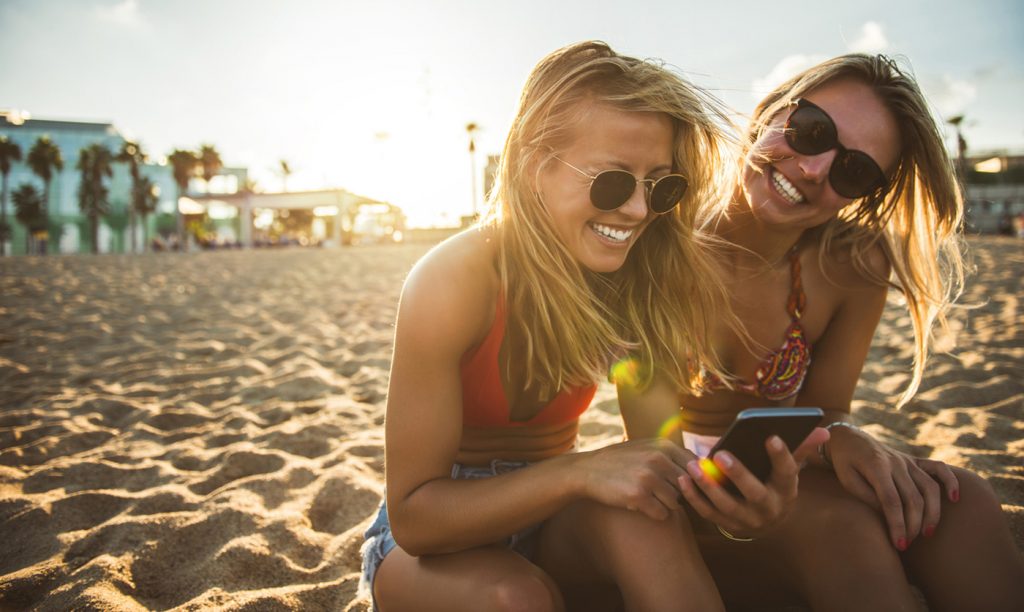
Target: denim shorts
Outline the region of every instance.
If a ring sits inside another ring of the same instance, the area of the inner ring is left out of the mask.
[[[372,587],[376,572],[385,556],[397,546],[392,534],[387,513],[386,503],[382,500],[373,523],[364,533],[364,542],[361,548],[362,560],[362,573],[359,586],[359,594],[373,601],[373,611],[377,610],[376,602],[373,600]],[[460,464],[454,464],[451,473],[451,479],[475,479],[486,478],[514,471],[528,466],[530,462],[493,460],[488,466],[467,466]],[[539,529],[539,524],[527,528],[508,537],[502,542],[508,548],[529,559],[533,556],[535,541],[533,537]]]

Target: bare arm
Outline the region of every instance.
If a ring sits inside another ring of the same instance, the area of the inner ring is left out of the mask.
[[[490,248],[471,243],[432,254],[415,269],[405,284],[399,310],[385,426],[387,499],[394,537],[406,552],[416,555],[450,552],[491,543],[548,518],[571,501],[586,497],[605,503],[640,510],[656,518],[668,518],[668,505],[677,505],[674,483],[684,464],[679,448],[666,449],[655,445],[615,445],[611,449],[560,456],[511,473],[480,480],[452,480],[449,473],[459,449],[462,429],[461,387],[459,361],[463,354],[480,341],[493,320],[497,284],[490,266]]]
[[[840,481],[849,492],[884,513],[894,547],[904,550],[919,533],[931,533],[939,521],[941,504],[939,482],[944,485],[952,498],[959,485],[951,470],[941,462],[915,458],[887,447],[863,431],[846,427],[832,427],[830,440],[823,448]],[[850,422],[850,404],[875,331],[885,307],[887,288],[861,280],[843,292],[841,301],[824,334],[815,345],[813,362],[804,387],[797,401],[799,405],[816,405],[826,410],[826,423]]]

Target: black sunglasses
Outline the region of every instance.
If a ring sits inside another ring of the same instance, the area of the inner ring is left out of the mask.
[[[551,156],[591,180],[590,191],[590,198],[594,207],[603,211],[613,211],[626,203],[634,192],[638,182],[644,185],[647,205],[655,214],[663,214],[669,212],[680,202],[688,187],[688,180],[680,174],[670,174],[656,179],[639,179],[625,170],[615,169],[603,171],[595,175],[591,175],[555,155]]]
[[[806,99],[797,99],[796,105],[786,122],[784,130],[785,140],[794,151],[806,155],[817,155],[833,149],[838,149],[829,171],[829,180],[836,193],[844,197],[853,199],[863,197],[883,188],[886,184],[885,175],[877,163],[868,155],[862,151],[848,149],[839,142],[834,121],[824,110]]]

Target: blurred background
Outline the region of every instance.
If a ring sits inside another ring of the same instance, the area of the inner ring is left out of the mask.
[[[6,186],[3,252],[120,252],[159,248],[285,244],[336,244],[409,239],[424,227],[458,227],[484,208],[486,190],[523,82],[537,60],[560,45],[597,38],[626,54],[663,59],[744,116],[770,87],[810,64],[849,51],[881,52],[898,57],[916,74],[946,131],[948,146],[975,190],[971,193],[973,230],[1009,233],[1024,207],[1024,112],[1024,5],[1013,0],[809,2],[610,2],[603,0],[476,2],[467,0],[293,1],[246,0],[0,0],[0,137],[20,148],[20,156],[4,153]]]

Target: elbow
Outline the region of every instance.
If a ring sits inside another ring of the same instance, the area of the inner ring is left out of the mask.
[[[436,536],[436,530],[425,528],[424,521],[407,516],[403,517],[401,512],[396,512],[391,518],[391,526],[392,536],[399,547],[408,554],[415,557],[433,554],[439,554],[447,551],[441,549],[440,545],[441,541]]]

